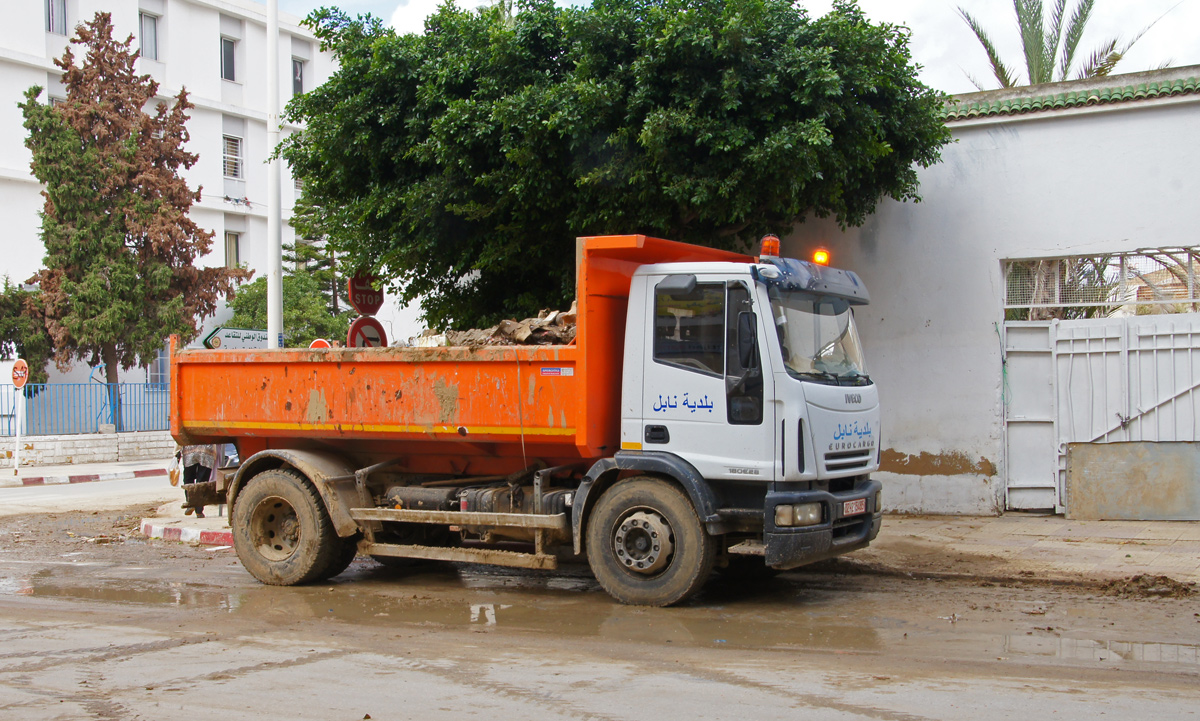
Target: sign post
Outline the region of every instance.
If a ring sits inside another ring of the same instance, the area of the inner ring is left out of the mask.
[[[21,429],[24,418],[24,394],[23,389],[28,380],[29,370],[26,361],[18,358],[15,362],[12,369],[12,382],[16,390],[15,412],[16,418],[14,461],[13,476],[19,475],[21,435]]]

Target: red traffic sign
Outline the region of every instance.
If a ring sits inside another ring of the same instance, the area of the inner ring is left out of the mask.
[[[363,316],[372,316],[381,308],[383,301],[383,291],[374,289],[373,284],[377,279],[375,275],[365,274],[358,274],[348,280],[348,298],[351,305]]]
[[[347,338],[347,347],[356,348],[366,348],[387,347],[387,341],[385,332],[379,321],[371,317],[360,317],[351,324]]]
[[[22,359],[17,359],[14,364],[12,370],[12,381],[14,386],[18,389],[23,388],[27,383],[29,375],[29,370],[26,361]]]
[[[309,349],[327,349],[332,347],[331,343],[325,339],[318,338],[313,340],[310,344]]]

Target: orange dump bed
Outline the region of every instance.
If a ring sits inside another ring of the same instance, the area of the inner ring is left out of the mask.
[[[176,350],[173,343],[171,362],[171,433],[180,444],[236,442],[243,457],[268,448],[334,448],[365,463],[400,457],[410,473],[506,474],[537,458],[552,465],[600,459],[618,450],[622,359],[630,280],[638,265],[679,261],[750,261],[743,255],[638,235],[580,238],[577,286],[578,334],[571,346],[532,346],[356,349]]]

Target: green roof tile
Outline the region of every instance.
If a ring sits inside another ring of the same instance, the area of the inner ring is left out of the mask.
[[[993,101],[952,101],[945,106],[944,118],[947,123],[974,118],[1010,115],[1128,102],[1172,96],[1200,93],[1200,78],[1192,76],[1187,78],[1087,90],[1062,92],[1050,95],[1037,95]]]

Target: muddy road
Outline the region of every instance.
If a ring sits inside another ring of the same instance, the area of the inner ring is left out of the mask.
[[[1159,584],[1043,584],[1027,578],[975,580],[910,577],[879,564],[842,560],[760,581],[715,579],[683,608],[649,609],[620,606],[603,593],[583,567],[551,574],[447,564],[395,571],[362,557],[332,583],[300,588],[262,587],[242,569],[232,551],[140,539],[133,529],[149,508],[0,517],[0,719],[819,719],[1168,719],[1200,719],[1200,598],[1188,589]]]

